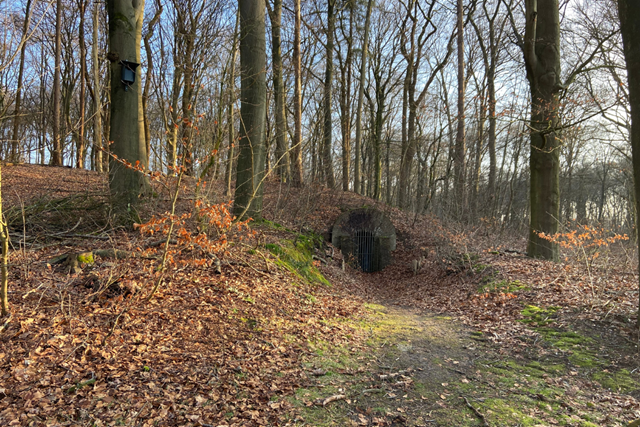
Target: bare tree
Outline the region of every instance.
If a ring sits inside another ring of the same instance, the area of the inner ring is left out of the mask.
[[[266,75],[265,0],[239,0],[240,27],[241,116],[239,157],[237,164],[236,190],[234,204],[234,214],[239,218],[250,217],[256,219],[261,218],[262,206],[263,182],[266,156],[265,143],[266,89]]]

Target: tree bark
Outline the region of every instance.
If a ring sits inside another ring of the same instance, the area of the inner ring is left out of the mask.
[[[326,62],[324,88],[324,115],[323,138],[323,165],[326,185],[331,188],[335,188],[335,180],[333,168],[332,149],[332,94],[333,72],[334,33],[335,29],[335,17],[334,8],[336,0],[327,0],[327,31],[326,35],[327,39],[326,48]]]
[[[178,116],[178,105],[180,94],[180,89],[182,76],[181,67],[175,67],[172,85],[170,115],[171,120],[168,124],[167,134],[168,136],[166,148],[167,166],[167,173],[172,176],[176,173],[178,150],[178,133],[179,129]],[[177,57],[177,46],[174,55],[174,61]]]
[[[111,78],[110,138],[112,142],[111,150],[115,158],[110,160],[110,188],[115,201],[125,206],[136,206],[140,194],[147,191],[148,181],[145,175],[133,168],[147,169],[147,156],[144,136],[140,66],[135,70],[135,81],[129,88],[121,82],[121,61],[126,60],[140,64],[141,33],[144,15],[144,0],[107,0],[107,8],[109,19],[109,51]],[[129,162],[133,167],[127,166],[120,161]]]
[[[631,113],[631,140],[633,165],[635,188],[635,202],[636,212],[640,212],[640,3],[634,0],[618,0],[619,13],[624,50],[627,67],[627,74],[629,90],[629,97]],[[638,227],[638,220],[636,216],[635,223],[636,231]],[[640,309],[639,307],[638,326],[640,328]]]
[[[86,72],[86,54],[85,31],[85,15],[87,2],[84,0],[79,0],[78,6],[80,15],[79,32],[80,67],[80,126],[77,137],[76,154],[76,167],[80,169],[84,167],[86,149],[85,138],[86,87],[86,81],[85,76]]]
[[[266,156],[265,143],[266,89],[266,71],[265,0],[239,0],[240,26],[241,102],[241,117],[239,153],[237,168],[236,188],[234,204],[234,215],[241,219],[249,217],[256,219],[261,218],[262,210],[263,183]]]
[[[61,92],[60,84],[61,62],[61,26],[62,4],[61,0],[56,0],[56,18],[55,41],[53,95],[53,150],[51,160],[51,164],[55,166],[62,166],[62,141],[60,129]]]
[[[354,169],[354,190],[358,191],[360,183],[360,152],[362,141],[362,113],[363,105],[364,87],[366,80],[367,61],[368,55],[369,31],[370,22],[373,0],[368,1],[365,23],[363,44],[362,51],[362,59],[360,73],[360,77],[356,118],[355,162]],[[376,134],[377,161],[379,164],[380,140],[382,135]],[[380,176],[376,176],[376,191],[377,199],[379,199]],[[380,169],[376,167],[376,172]]]
[[[230,62],[229,82],[228,95],[228,116],[227,120],[228,130],[228,153],[225,178],[226,184],[226,196],[231,197],[232,193],[231,186],[234,154],[235,142],[235,123],[234,112],[236,99],[235,86],[235,69],[237,50],[238,31],[239,21],[239,12],[236,16],[236,21],[233,38]]]
[[[97,1],[94,5],[93,15],[92,54],[92,68],[94,91],[94,123],[93,128],[94,130],[95,170],[99,172],[103,172],[103,142],[102,144],[103,134],[102,122],[101,85],[100,66],[98,54],[99,50],[99,5]]]
[[[22,44],[20,52],[19,69],[16,93],[13,124],[13,132],[12,136],[10,157],[11,161],[16,162],[20,161],[20,144],[21,138],[20,134],[21,108],[21,99],[22,85],[24,70],[25,55],[27,42],[28,32],[31,19],[31,0],[27,0],[23,27]]]
[[[286,182],[290,174],[289,160],[287,139],[285,105],[285,91],[283,77],[283,67],[281,47],[282,0],[273,0],[273,9],[268,9],[271,23],[272,41],[272,55],[273,77],[273,83],[275,103],[275,133],[276,145],[275,154],[276,158],[275,171],[281,181]]]
[[[560,143],[557,133],[559,122],[558,116],[560,83],[560,41],[559,8],[558,0],[526,0],[526,23],[523,49],[528,79],[530,84],[531,104],[530,195],[530,220],[528,250],[528,256],[556,261],[560,255],[558,245],[541,237],[540,233],[552,235],[558,232],[559,204],[559,167]]]
[[[149,159],[151,152],[150,139],[151,141],[150,126],[148,115],[148,105],[149,91],[153,74],[154,65],[153,58],[153,53],[151,47],[150,40],[153,35],[155,27],[162,14],[163,8],[162,3],[158,0],[156,0],[156,8],[154,16],[148,23],[147,32],[143,38],[147,62],[147,67],[145,80],[142,97],[142,105],[144,116],[144,134],[147,159],[147,164],[149,164]]]
[[[292,169],[292,181],[295,186],[300,186],[303,182],[302,155],[302,106],[301,75],[300,26],[301,22],[300,9],[300,0],[294,0],[294,37],[293,52],[294,74],[294,132],[292,144],[292,159],[291,163]]]
[[[465,126],[465,92],[466,86],[464,66],[464,31],[463,0],[457,0],[457,70],[458,92],[457,106],[458,114],[456,140],[454,152],[454,183],[456,199],[456,217],[460,220],[466,213],[466,196],[465,187],[466,165],[466,149]]]

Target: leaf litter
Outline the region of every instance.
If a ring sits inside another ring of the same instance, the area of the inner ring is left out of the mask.
[[[124,260],[101,259],[78,275],[47,266],[46,260],[66,252],[115,247],[134,252],[148,243],[140,234],[108,229],[109,241],[46,236],[45,225],[35,226],[44,214],[13,232],[22,232],[26,244],[14,247],[10,284],[13,319],[0,336],[0,420],[7,425],[280,425],[295,423],[297,410],[286,397],[320,377],[304,367],[312,352],[309,343],[321,340],[331,346],[365,350],[365,339],[371,336],[348,319],[364,317],[363,301],[451,316],[481,335],[478,347],[490,354],[529,360],[531,347],[548,352],[538,330],[523,322],[523,308],[530,304],[540,307],[561,307],[549,320],[556,329],[571,328],[606,338],[611,366],[637,370],[637,332],[633,329],[637,308],[637,277],[634,263],[617,261],[587,274],[581,262],[550,263],[526,258],[516,250],[522,242],[497,248],[491,239],[426,216],[416,217],[382,205],[376,205],[392,218],[400,236],[393,263],[380,273],[365,274],[342,264],[341,253],[329,258],[324,246],[316,249],[325,262],[316,264],[334,287],[309,283],[277,266],[277,258],[263,249],[264,244],[314,231],[323,234],[343,209],[376,203],[356,195],[312,186],[301,191],[268,182],[265,201],[265,215],[278,227],[257,225],[258,236],[248,245],[231,245],[220,275],[213,272],[210,264],[193,265],[190,253],[178,253],[169,279],[149,303],[138,289],[148,289],[153,273],[150,260],[137,257]],[[105,181],[97,174],[75,170],[29,166],[6,167],[5,193],[8,206],[30,206],[20,195],[51,199],[78,194],[76,174],[94,196],[105,197]],[[544,378],[549,387],[563,387],[565,406],[593,404],[601,412],[610,411],[609,426],[640,417],[637,396],[603,388],[576,369],[564,375]],[[357,410],[351,418],[360,425],[403,425],[411,422],[413,402],[382,415]],[[463,371],[455,359],[443,360],[449,372],[465,372],[463,384],[484,381],[496,388],[494,376]],[[354,404],[348,392],[323,396],[326,407]],[[131,286],[95,297],[95,285],[112,281]],[[367,395],[378,396],[383,374],[378,367],[364,369],[378,376],[370,382]],[[420,371],[405,372],[398,387],[411,391]],[[483,287],[497,281],[527,285],[519,290]],[[211,186],[207,197],[223,202],[223,189]],[[180,208],[182,213],[188,211],[190,193],[185,193]],[[481,412],[482,406],[470,400],[450,407],[471,406]],[[433,404],[430,397],[406,394],[410,399]],[[441,392],[438,405],[449,405],[450,394]],[[416,275],[410,266],[415,259],[422,260]],[[576,390],[590,391],[575,401]],[[153,208],[162,212],[162,202]]]

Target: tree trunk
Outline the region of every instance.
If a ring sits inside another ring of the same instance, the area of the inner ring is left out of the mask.
[[[368,54],[369,32],[370,20],[372,8],[373,0],[369,0],[367,5],[362,52],[362,59],[360,73],[360,77],[358,97],[356,125],[355,155],[354,176],[354,190],[358,191],[360,180],[360,152],[362,141],[362,113],[363,105],[364,87],[366,80],[366,75]],[[381,135],[376,134],[377,153],[379,162],[380,141]],[[380,177],[376,175],[376,188],[379,193]]]
[[[257,219],[261,218],[263,183],[266,156],[265,143],[266,85],[266,73],[265,0],[239,0],[240,26],[241,103],[241,118],[239,156],[237,164],[236,190],[234,204],[234,214],[240,219],[250,217]]]
[[[21,138],[20,134],[21,106],[21,99],[22,85],[24,70],[25,55],[27,42],[28,33],[31,17],[31,0],[27,0],[23,28],[22,40],[21,41],[22,44],[20,52],[19,69],[16,93],[13,124],[13,130],[10,157],[11,161],[16,162],[20,161],[20,144]]]
[[[171,99],[170,114],[171,121],[167,124],[169,128],[167,134],[168,136],[166,150],[167,173],[170,175],[174,175],[176,171],[178,151],[178,132],[179,128],[178,117],[178,105],[180,94],[180,89],[182,76],[181,69],[176,66],[173,78]],[[174,53],[174,60],[178,54]]]
[[[326,183],[328,187],[335,188],[335,180],[333,168],[332,151],[332,94],[333,72],[334,33],[335,29],[335,16],[334,12],[335,0],[327,0],[327,31],[326,35],[327,39],[326,48],[326,63],[324,87],[324,116],[323,139],[323,164]]]
[[[86,97],[86,81],[85,76],[86,72],[86,54],[85,31],[85,22],[86,0],[79,0],[79,4],[78,6],[80,15],[79,32],[80,67],[80,126],[77,137],[76,154],[76,167],[80,169],[84,167],[86,149],[85,145],[85,125]]]
[[[560,78],[560,41],[559,8],[558,0],[526,0],[526,22],[524,44],[524,54],[531,95],[531,141],[530,164],[530,220],[528,250],[528,256],[556,261],[560,255],[558,245],[541,237],[540,233],[552,235],[558,232],[559,204],[559,167],[560,141],[556,134],[559,124],[558,110],[559,106],[558,94],[561,89]]]
[[[456,139],[454,154],[454,178],[455,196],[457,201],[455,210],[457,219],[462,219],[466,214],[466,196],[465,187],[466,165],[465,113],[465,88],[466,84],[465,80],[464,63],[464,43],[463,0],[457,0],[457,66],[458,96],[457,103],[458,117]]]
[[[294,131],[292,145],[291,167],[292,171],[292,181],[295,186],[300,186],[303,182],[302,157],[302,120],[301,77],[300,24],[301,26],[300,5],[300,0],[294,0],[294,36],[293,53],[294,75]]]
[[[276,145],[275,154],[276,158],[275,171],[278,176],[283,182],[287,181],[289,174],[289,155],[288,155],[285,107],[285,91],[283,79],[283,68],[281,46],[282,0],[273,0],[274,5],[273,9],[269,8],[269,14],[271,23],[272,43],[273,89],[274,87],[275,109],[275,133]]]
[[[183,16],[181,20],[179,14],[178,30],[183,40],[183,50],[177,53],[181,56],[182,72],[183,77],[182,88],[182,101],[180,127],[180,131],[179,150],[182,155],[186,174],[192,176],[194,172],[193,165],[193,131],[195,116],[193,113],[194,101],[194,62],[193,64],[197,25],[191,12],[192,11],[188,11],[188,16]],[[188,24],[184,23],[186,19],[190,20]]]
[[[144,15],[144,0],[107,0],[107,8],[109,19],[109,51],[111,78],[110,138],[112,142],[111,150],[115,158],[110,160],[110,188],[115,200],[127,207],[127,205],[136,206],[140,194],[147,191],[148,182],[145,175],[133,168],[147,169],[147,156],[144,138],[141,81],[141,74],[139,66],[135,72],[135,81],[129,88],[121,82],[121,69],[123,60],[140,63],[140,55],[141,33]],[[126,166],[122,161],[130,163],[133,167]]]
[[[618,0],[619,13],[624,50],[627,67],[627,74],[629,89],[629,97],[631,112],[631,140],[633,165],[635,188],[635,202],[636,212],[640,212],[640,3],[634,0]],[[640,309],[639,307],[638,325],[640,328]],[[637,216],[635,223],[637,231],[638,225]]]
[[[346,36],[343,25],[341,31],[344,37],[344,43],[346,43],[346,57],[342,62],[341,50],[337,50],[340,67],[340,94],[339,98],[340,112],[340,123],[342,142],[342,152],[341,156],[342,170],[342,188],[344,192],[349,190],[351,175],[351,153],[352,149],[351,144],[352,112],[352,82],[353,48],[354,17],[355,13],[356,7],[355,1],[351,0],[346,2],[344,7],[349,9],[348,32]]]
[[[61,0],[56,0],[56,17],[55,40],[53,95],[53,143],[53,150],[51,160],[51,164],[55,166],[62,166],[62,141],[60,129],[61,92],[60,84],[61,62],[61,26],[62,4]]]
[[[147,67],[144,87],[142,97],[142,105],[144,117],[144,134],[147,159],[147,164],[149,164],[149,158],[151,154],[151,149],[150,142],[151,138],[150,131],[150,125],[148,115],[148,105],[149,91],[153,74],[154,65],[153,58],[153,53],[151,47],[150,40],[153,35],[155,27],[161,16],[162,15],[163,7],[160,1],[156,0],[156,8],[154,16],[150,21],[147,28],[147,32],[144,37],[144,44],[147,62]]]
[[[99,50],[99,4],[97,1],[94,5],[93,15],[92,54],[92,64],[94,91],[94,139],[95,161],[95,170],[99,172],[103,172],[103,160],[102,143],[103,135],[102,122],[101,85],[100,66],[98,54]]]
[[[231,187],[235,142],[235,124],[234,111],[236,99],[235,84],[235,69],[237,50],[238,31],[239,21],[239,12],[236,16],[236,21],[233,38],[230,62],[228,98],[228,116],[227,120],[228,130],[228,154],[225,177],[226,185],[226,196],[231,198],[232,194]]]

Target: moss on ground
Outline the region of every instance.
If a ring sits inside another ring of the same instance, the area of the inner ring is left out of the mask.
[[[518,280],[512,281],[503,280],[501,281],[491,281],[487,283],[481,285],[478,290],[479,293],[514,293],[520,291],[527,290],[530,288]]]
[[[596,381],[603,387],[611,390],[615,392],[630,392],[638,389],[638,381],[632,377],[629,371],[625,369],[622,369],[616,372],[611,372],[608,370],[593,373],[592,378]]]
[[[298,277],[311,284],[319,284],[331,286],[324,276],[320,272],[313,263],[313,252],[314,248],[318,243],[319,237],[314,235],[310,236],[300,235],[294,240],[281,240],[279,244],[271,243],[265,245],[265,248],[277,257],[276,264],[288,270]]]
[[[544,342],[536,359],[504,357],[494,353],[490,344],[477,343],[473,338],[480,333],[458,329],[450,317],[442,316],[427,316],[398,309],[390,309],[377,304],[368,304],[371,315],[368,321],[359,321],[353,325],[369,333],[368,348],[333,347],[323,342],[312,343],[314,355],[304,362],[309,373],[319,369],[327,373],[316,377],[311,374],[308,386],[298,391],[291,401],[297,409],[300,417],[293,425],[333,426],[356,425],[403,425],[411,426],[436,425],[471,427],[482,425],[482,421],[470,405],[492,426],[540,426],[555,425],[590,427],[602,425],[624,425],[622,420],[614,417],[593,398],[594,389],[581,387],[582,381],[591,379],[614,391],[631,391],[637,389],[637,377],[624,370],[610,372],[601,368],[608,362],[597,355],[594,340],[569,331],[558,331],[545,326],[536,328]],[[535,324],[546,323],[557,308],[528,308],[526,315],[536,318]],[[316,400],[343,393],[346,399],[330,403],[324,407],[313,404]],[[398,374],[389,380],[392,372]]]
[[[531,305],[527,305],[521,313],[523,317],[520,321],[523,323],[530,324],[533,326],[545,326],[554,321],[556,313],[560,308],[553,306],[546,308],[542,308],[537,306]]]

